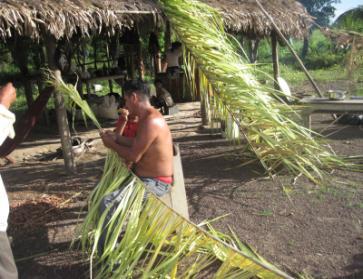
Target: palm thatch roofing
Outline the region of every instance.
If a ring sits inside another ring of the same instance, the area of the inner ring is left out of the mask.
[[[58,39],[62,37],[70,37],[76,33],[87,35],[92,32],[105,30],[112,32],[123,27],[130,27],[147,16],[152,16],[155,20],[161,13],[156,0],[34,0],[0,0],[0,39],[10,37],[15,33],[26,37],[39,38],[46,32],[52,34]],[[201,0],[218,9],[223,15],[227,28],[232,31],[240,32],[251,37],[262,37],[269,36],[273,29],[272,25],[259,9],[254,0]],[[260,0],[269,14],[273,16],[277,25],[286,36],[301,37],[306,33],[312,19],[300,3],[294,0]]]
[[[269,37],[274,28],[269,20],[258,7],[255,0],[201,0],[204,2],[218,9],[224,17],[225,23],[228,29],[235,32],[239,32],[250,37]],[[302,38],[306,35],[313,19],[308,13],[302,4],[294,0],[259,0],[259,1],[267,12],[274,18],[275,23],[283,34],[288,37]]]
[[[129,0],[30,0],[0,0],[0,37],[4,38],[12,36],[14,32],[20,35],[36,38],[41,37],[43,32],[54,35],[57,40],[63,36],[70,37],[77,32],[83,35],[88,35],[92,32],[104,29],[112,32],[123,27],[131,27],[136,22],[146,16],[155,15],[159,13],[156,3],[153,1],[139,0],[137,1]]]
[[[322,33],[328,37],[334,42],[337,47],[340,47],[345,48],[353,45],[353,43],[355,44],[355,48],[359,50],[363,50],[363,34],[358,32],[341,30],[325,28],[321,28]]]

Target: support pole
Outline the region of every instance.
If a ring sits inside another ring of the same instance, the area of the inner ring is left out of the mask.
[[[305,67],[303,63],[288,41],[279,29],[275,23],[273,19],[267,12],[263,7],[259,1],[260,0],[256,0],[256,2],[261,10],[264,14],[270,21],[276,32],[279,36],[285,43],[294,56],[296,58],[304,72],[314,88],[319,97],[323,97],[321,90],[319,88],[313,79],[310,74]]]
[[[276,90],[280,90],[279,85],[277,79],[280,75],[279,61],[278,44],[277,40],[277,36],[275,32],[273,32],[271,36],[272,48],[272,59],[273,63],[274,81],[274,86]]]
[[[164,52],[165,52],[170,48],[171,44],[171,28],[170,23],[167,19],[166,21],[165,31],[164,42]]]
[[[54,94],[56,111],[58,127],[60,136],[66,172],[70,174],[75,172],[75,165],[73,153],[72,149],[71,136],[67,118],[67,116],[63,97],[60,93],[56,92]],[[55,52],[57,44],[56,40],[53,36],[49,35],[45,35],[45,41],[46,51],[49,68],[54,71],[57,70],[55,59]]]
[[[144,63],[143,59],[141,43],[138,28],[137,31],[138,39],[137,37],[138,42],[136,50],[137,59],[137,63],[138,69],[137,67],[138,73],[138,75],[140,80],[144,80],[145,71],[144,67]]]

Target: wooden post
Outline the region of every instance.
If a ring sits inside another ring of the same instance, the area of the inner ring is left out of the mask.
[[[110,60],[110,54],[109,45],[107,42],[106,46],[106,50],[107,62],[107,74],[104,75],[108,75],[112,74],[110,72],[111,67]],[[113,93],[113,86],[112,81],[110,78],[108,81],[109,86],[109,90],[110,92],[108,93]]]
[[[138,27],[136,27],[137,40],[136,53],[137,58],[136,59],[137,63],[137,67],[138,75],[140,80],[144,80],[144,65],[142,51],[141,43],[140,39],[140,35]]]
[[[274,86],[276,90],[280,90],[279,85],[277,79],[280,75],[279,62],[278,45],[277,36],[275,32],[272,32],[271,36],[272,48],[272,59],[273,63],[274,81]]]
[[[67,173],[75,173],[75,165],[73,153],[72,149],[71,136],[67,118],[66,109],[65,109],[63,96],[56,91],[54,95],[55,99],[55,103],[57,119],[58,127],[60,136],[65,166]],[[56,64],[54,58],[57,42],[53,36],[49,35],[45,35],[45,41],[46,51],[49,68],[54,71],[57,70]]]
[[[202,125],[206,126],[210,124],[211,122],[210,112],[209,97],[209,88],[208,84],[206,89],[203,85],[203,89],[204,91],[205,92],[201,93],[201,109]]]
[[[351,48],[350,54],[348,60],[348,65],[347,69],[348,75],[347,73],[348,80],[352,81],[353,79],[354,62],[354,58],[356,54],[356,47],[355,40],[356,38],[354,34],[353,37]]]
[[[14,63],[17,65],[21,73],[22,77],[22,84],[23,84],[28,108],[30,107],[33,102],[32,85],[32,84],[28,77],[29,72],[28,67],[29,50],[28,46],[29,44],[29,40],[23,39],[25,38],[19,36],[15,36],[14,41],[11,45],[11,52]]]
[[[164,50],[165,52],[170,48],[171,44],[171,30],[170,23],[167,19],[166,21],[165,33],[164,42]]]
[[[195,98],[198,102],[199,101],[201,100],[200,83],[199,71],[198,67],[195,67],[195,72],[194,70],[195,78],[195,85],[196,87]]]

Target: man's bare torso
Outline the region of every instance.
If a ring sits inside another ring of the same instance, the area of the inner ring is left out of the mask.
[[[153,140],[143,154],[140,160],[135,165],[135,172],[138,176],[143,177],[172,176],[173,172],[173,157],[172,138],[171,133],[163,116],[156,110],[153,107],[144,118],[139,120],[138,135],[152,138]]]

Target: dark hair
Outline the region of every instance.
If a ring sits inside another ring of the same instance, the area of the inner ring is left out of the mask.
[[[159,83],[163,84],[162,80],[160,78],[156,78],[154,81],[155,86],[157,83]]]
[[[177,40],[175,43],[174,41],[171,45],[171,49],[172,51],[177,49],[183,45],[179,42]]]
[[[146,83],[140,80],[129,80],[125,82],[123,86],[123,94],[129,96],[133,93],[136,93],[145,98],[143,99],[149,99],[150,94],[149,91],[148,87]]]

